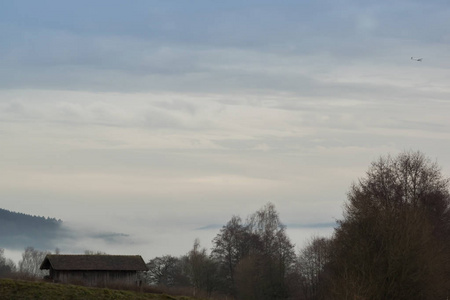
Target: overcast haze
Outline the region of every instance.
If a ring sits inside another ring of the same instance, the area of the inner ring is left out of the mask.
[[[0,10],[0,208],[63,219],[65,225],[79,230],[79,236],[72,235],[58,242],[63,253],[81,252],[86,249],[117,254],[141,254],[146,261],[158,255],[187,253],[198,236],[205,247],[234,214],[244,218],[269,202],[274,203],[294,243],[299,247],[312,235],[329,235],[336,219],[341,218],[343,204],[351,183],[364,175],[371,161],[381,156],[407,150],[420,150],[442,167],[445,175],[450,173],[450,4],[446,1],[232,1],[1,1]],[[411,60],[411,56],[423,58],[422,62]]]

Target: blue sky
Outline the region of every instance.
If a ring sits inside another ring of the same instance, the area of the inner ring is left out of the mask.
[[[448,116],[450,105],[450,5],[443,1],[166,1],[1,1],[0,10],[0,190],[1,207],[14,211],[60,218],[72,227],[83,229],[91,237],[113,232],[123,233],[121,243],[81,237],[60,242],[62,251],[74,252],[86,249],[143,255],[146,260],[158,255],[186,253],[197,236],[207,248],[217,232],[216,224],[224,224],[234,215],[245,217],[270,201],[275,204],[293,240],[299,247],[313,234],[330,235],[333,227],[316,224],[330,224],[340,218],[347,190],[379,156],[412,149],[421,151],[441,165],[445,174],[450,173],[450,122]],[[410,56],[423,57],[423,62],[412,61]]]

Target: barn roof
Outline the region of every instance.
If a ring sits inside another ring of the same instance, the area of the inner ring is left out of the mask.
[[[48,269],[53,268],[54,270],[77,271],[146,271],[147,269],[144,261],[141,256],[137,255],[129,256],[131,255],[47,255],[41,265],[39,269]]]

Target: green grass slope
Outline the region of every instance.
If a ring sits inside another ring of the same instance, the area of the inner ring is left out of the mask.
[[[130,299],[135,300],[146,300],[150,299],[157,300],[195,300],[194,298],[179,296],[174,296],[154,294],[140,293],[99,288],[91,288],[73,285],[47,283],[45,282],[32,282],[19,280],[5,279],[0,279],[0,299],[15,300],[36,300],[40,299],[45,300],[115,300],[126,300]]]

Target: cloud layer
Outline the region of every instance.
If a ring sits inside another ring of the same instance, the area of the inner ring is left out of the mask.
[[[207,245],[217,232],[209,224],[225,224],[234,214],[246,216],[270,201],[275,204],[285,224],[302,224],[288,229],[299,246],[313,233],[331,234],[332,226],[324,228],[316,224],[329,224],[340,218],[346,193],[351,183],[363,175],[371,161],[382,155],[412,149],[422,151],[440,164],[449,175],[450,123],[447,115],[450,105],[449,7],[444,1],[411,1],[363,3],[356,1],[317,1],[313,3],[260,1],[229,1],[218,3],[207,1],[135,1],[126,5],[118,1],[78,1],[71,3],[47,0],[3,2],[0,8],[0,146],[0,197],[3,208],[60,218],[76,227],[98,227],[98,232],[121,232],[132,242],[115,243],[117,252],[140,252],[146,259],[163,254],[180,254],[188,251],[192,241],[199,235]],[[80,244],[71,251],[77,251],[87,245],[77,237]],[[411,56],[423,57],[422,63],[410,60]],[[100,252],[110,247],[106,244],[99,244]]]

